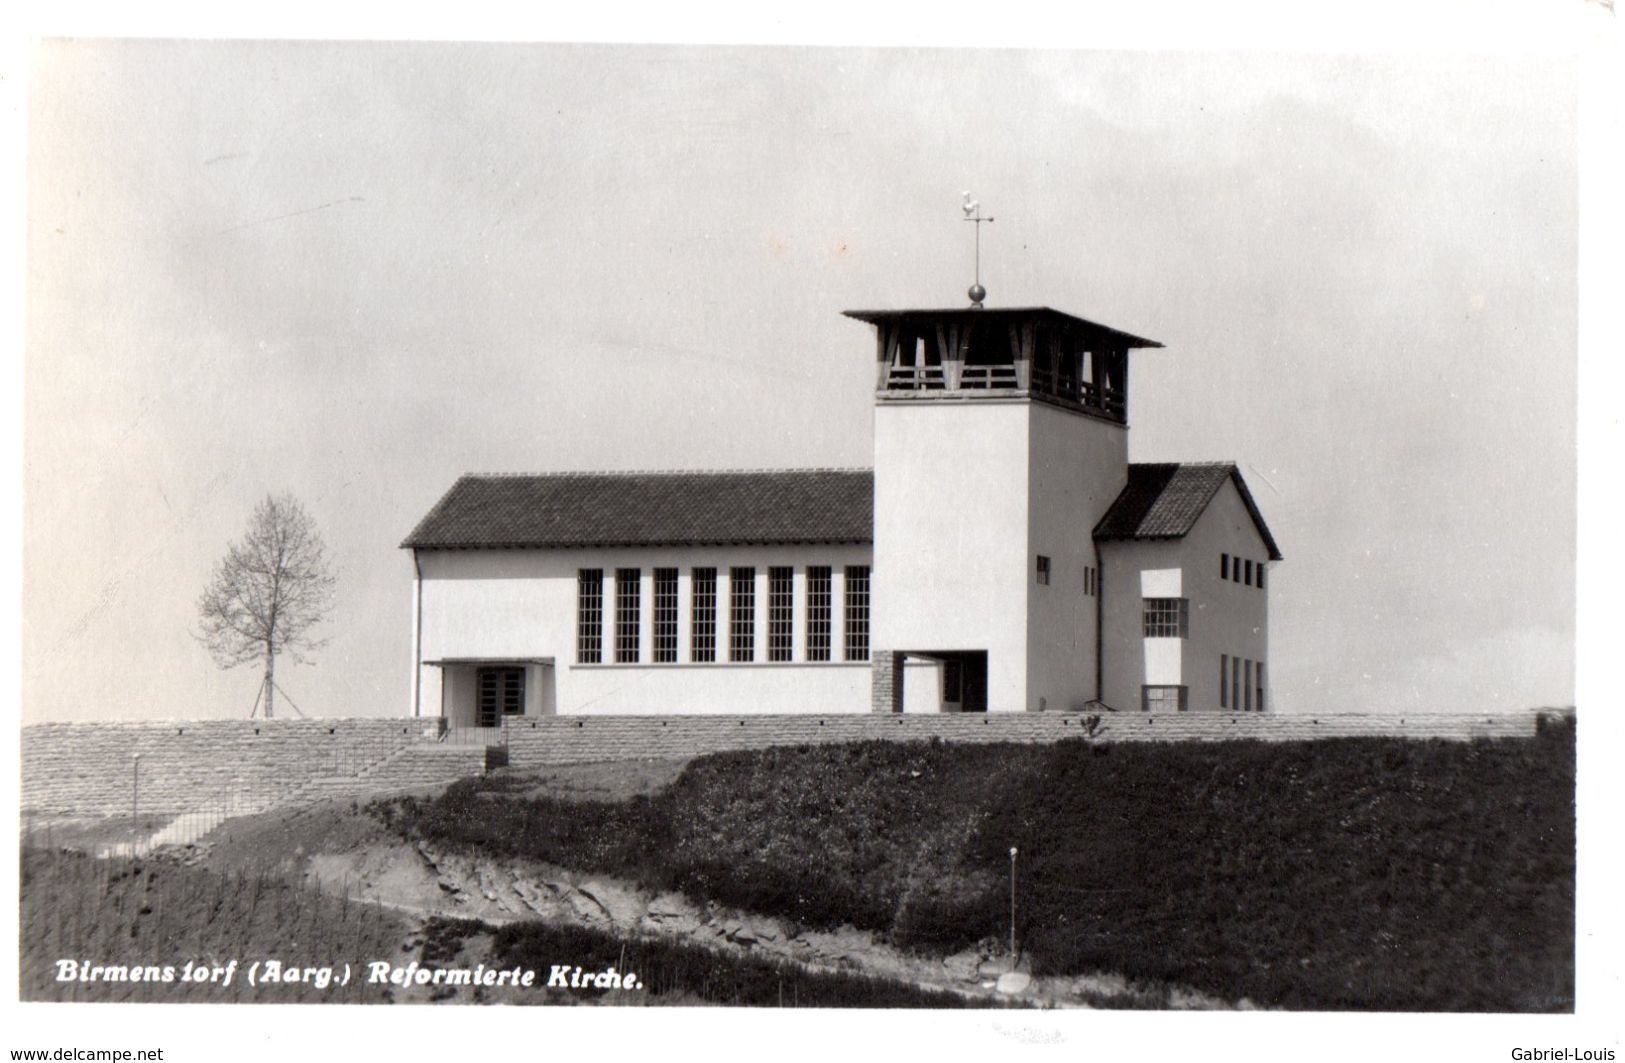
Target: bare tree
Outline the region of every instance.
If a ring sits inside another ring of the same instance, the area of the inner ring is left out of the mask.
[[[197,636],[222,670],[257,661],[264,662],[262,691],[267,719],[273,716],[274,672],[277,655],[285,652],[303,664],[302,651],[315,651],[326,641],[311,638],[311,630],[326,617],[334,584],[323,541],[303,507],[290,495],[268,496],[256,506],[244,539],[231,545],[199,599],[200,629]]]

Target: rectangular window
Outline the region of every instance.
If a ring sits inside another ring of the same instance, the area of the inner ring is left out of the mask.
[[[793,603],[794,569],[788,566],[769,568],[769,603],[768,660],[775,662],[791,662],[793,655],[793,627],[794,607]]]
[[[616,628],[615,661],[619,663],[637,663],[640,658],[639,634],[640,614],[641,569],[616,569]]]
[[[592,664],[602,663],[603,577],[603,571],[599,569],[583,569],[578,571],[578,642],[577,663]]]
[[[1254,563],[1250,558],[1244,561],[1244,575],[1243,582],[1249,586],[1253,584],[1253,567]]]
[[[870,656],[870,591],[871,571],[869,566],[847,566],[845,570],[846,585],[845,604],[845,659],[849,661],[867,661]]]
[[[1142,600],[1144,605],[1143,621],[1144,637],[1168,637],[1185,638],[1188,634],[1188,598],[1147,598]]]
[[[809,661],[831,661],[832,583],[832,569],[828,566],[807,567],[807,601],[806,605],[807,657]]]
[[[478,727],[495,727],[500,726],[502,716],[522,715],[524,710],[524,685],[525,671],[522,666],[480,667],[477,672],[477,703]]]
[[[1037,582],[1042,585],[1048,585],[1050,582],[1051,568],[1051,560],[1048,556],[1042,555],[1037,555],[1036,564],[1036,574]]]
[[[716,661],[717,625],[717,568],[694,568],[691,573],[691,660],[696,663],[710,663]]]
[[[678,637],[678,571],[674,568],[656,568],[654,572],[654,636],[653,658],[656,663],[674,663],[677,659]]]
[[[1229,707],[1228,690],[1228,676],[1230,665],[1228,655],[1221,654],[1221,665],[1219,691],[1220,695],[1220,709],[1225,709]]]
[[[1256,586],[1261,590],[1265,588],[1265,573],[1264,562],[1259,562],[1256,572]]]
[[[1226,553],[1221,554],[1221,579],[1228,580],[1230,577],[1230,556]]]
[[[735,662],[749,662],[754,660],[755,616],[755,567],[735,567],[730,569],[730,623],[729,660]]]
[[[1183,686],[1157,686],[1147,685],[1142,687],[1142,711],[1150,712],[1163,711],[1187,711],[1187,688]]]
[[[1257,662],[1255,668],[1256,693],[1255,710],[1259,712],[1265,711],[1264,682],[1264,662]]]
[[[1245,660],[1244,665],[1244,696],[1243,711],[1252,711],[1253,678],[1253,664],[1252,660]]]
[[[1230,686],[1230,704],[1233,706],[1239,706],[1240,702],[1240,671],[1233,662],[1231,667]]]

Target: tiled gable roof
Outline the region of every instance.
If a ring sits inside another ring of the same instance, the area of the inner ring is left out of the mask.
[[[1096,540],[1168,539],[1186,536],[1226,480],[1233,481],[1273,561],[1282,556],[1236,466],[1232,463],[1143,463],[1129,465],[1127,483],[1094,531]]]
[[[817,470],[702,472],[569,473],[530,475],[465,475],[457,481],[401,544],[405,548],[435,549],[803,543],[868,543],[873,537],[873,473],[869,470]]]

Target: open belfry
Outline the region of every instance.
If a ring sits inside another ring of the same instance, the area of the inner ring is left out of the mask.
[[[1235,463],[1130,464],[1128,460],[1130,354],[1161,343],[1047,307],[988,307],[978,268],[981,210],[967,195],[965,218],[977,224],[977,277],[962,308],[845,311],[876,331],[873,468],[462,476],[402,543],[414,556],[414,714],[443,716],[450,726],[496,727],[511,715],[1012,712],[1268,712],[1268,567],[1282,557]]]

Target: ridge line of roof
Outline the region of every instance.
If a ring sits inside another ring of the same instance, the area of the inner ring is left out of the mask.
[[[688,475],[753,475],[787,473],[873,473],[873,468],[864,466],[842,467],[824,467],[733,468],[711,469],[646,469],[624,470],[568,470],[533,472],[465,472],[458,479],[520,479],[550,477],[559,478],[614,477]]]

